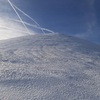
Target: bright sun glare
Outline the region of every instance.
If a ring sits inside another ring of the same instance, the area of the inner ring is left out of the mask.
[[[5,39],[16,37],[17,37],[25,35],[32,35],[39,32],[37,31],[38,32],[34,31],[34,28],[41,31],[43,33],[45,33],[45,31],[50,33],[54,33],[54,32],[48,29],[40,27],[40,25],[31,17],[23,11],[20,9],[14,4],[9,0],[3,1],[5,0],[1,0],[0,3],[0,8],[1,8],[0,10],[1,14],[0,19],[0,40]],[[26,17],[32,21],[33,21],[34,24],[31,24],[27,22],[23,21],[19,13],[18,12],[18,11],[24,15]],[[4,5],[5,3],[5,7],[1,5]]]

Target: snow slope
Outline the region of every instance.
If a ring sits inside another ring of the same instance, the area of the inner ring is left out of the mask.
[[[58,34],[50,34],[48,35],[43,35],[23,36],[23,37],[0,41],[0,100],[100,100],[100,46],[80,39],[64,35]]]

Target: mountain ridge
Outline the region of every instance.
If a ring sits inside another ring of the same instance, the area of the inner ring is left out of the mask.
[[[3,100],[100,100],[100,50],[100,46],[94,44],[80,39],[65,35],[57,34],[50,34],[46,35],[40,35],[24,36],[19,38],[15,38],[1,41],[0,44],[0,99]]]

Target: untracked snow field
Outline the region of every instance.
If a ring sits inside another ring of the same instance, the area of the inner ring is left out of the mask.
[[[0,41],[0,100],[100,100],[100,46],[77,38],[61,34],[49,34],[47,35],[40,35],[24,36],[22,37],[5,40]]]

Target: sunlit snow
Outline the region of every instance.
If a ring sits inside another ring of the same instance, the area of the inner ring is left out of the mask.
[[[18,38],[11,39],[3,41],[0,42],[0,99],[3,100],[100,100],[100,46],[93,44],[83,40],[72,37],[66,36],[67,35],[54,34],[50,34],[48,35],[42,35],[26,36]]]
[[[0,100],[100,100],[100,46],[89,42],[84,40],[79,39],[74,37],[68,36],[64,34],[56,34],[51,30],[42,27],[32,18],[19,8],[13,3],[9,0],[1,0],[0,3]],[[35,23],[33,24],[32,24],[22,19],[18,12],[20,12],[20,13]],[[39,32],[45,33],[45,31],[52,34],[35,34]],[[5,40],[2,39],[7,39]]]

